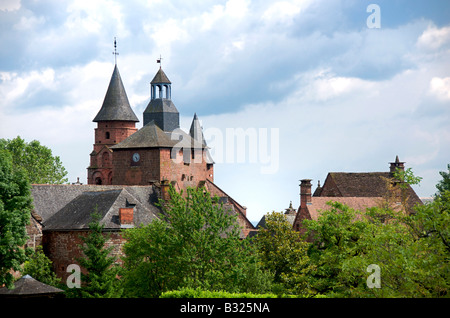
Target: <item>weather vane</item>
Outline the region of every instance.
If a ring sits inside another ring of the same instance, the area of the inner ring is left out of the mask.
[[[114,55],[115,61],[115,65],[117,65],[117,55],[119,55],[119,53],[117,51],[116,37],[114,37],[114,52],[111,53]]]
[[[158,60],[157,58],[157,63],[161,64],[160,65],[160,70],[162,67],[162,59],[161,54]]]

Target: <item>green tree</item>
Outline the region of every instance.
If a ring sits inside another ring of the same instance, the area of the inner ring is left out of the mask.
[[[22,276],[27,274],[31,276],[35,279],[45,284],[57,287],[59,287],[61,281],[52,270],[52,263],[50,259],[45,255],[43,251],[42,246],[37,246],[33,253],[32,253],[27,261],[23,265]]]
[[[442,196],[446,191],[450,191],[450,164],[447,165],[448,171],[449,172],[441,171],[438,173],[442,176],[442,180],[440,180],[436,186],[436,187],[438,190],[437,196]]]
[[[301,239],[298,232],[294,231],[291,224],[287,220],[283,213],[273,212],[266,215],[266,227],[258,231],[259,232],[255,240],[263,268],[274,274],[274,283],[283,286],[283,292],[290,293],[307,295],[309,294],[307,277],[314,268],[310,266],[309,257],[307,256],[308,244]]]
[[[31,184],[60,184],[65,183],[69,180],[66,178],[67,172],[63,166],[59,156],[53,156],[52,152],[48,147],[41,145],[39,141],[34,140],[28,143],[19,136],[12,140],[0,139],[0,149],[8,151],[11,154],[13,162],[13,167],[19,167],[24,168]]]
[[[346,282],[352,279],[342,272],[343,266],[345,260],[359,254],[361,251],[360,238],[366,229],[367,225],[360,217],[360,212],[349,207],[339,202],[328,202],[329,209],[321,212],[317,220],[305,220],[304,223],[307,229],[307,235],[311,237],[313,241],[308,252],[312,264],[317,268],[310,277],[311,288],[317,293],[322,294],[330,294],[335,293],[347,288]]]
[[[248,283],[248,279],[259,282],[255,277],[260,277],[261,272],[254,254],[252,254],[247,242],[240,239],[240,232],[236,215],[230,211],[226,211],[222,205],[203,188],[194,189],[188,188],[185,196],[178,193],[171,187],[169,191],[170,199],[167,203],[161,202],[162,211],[161,218],[144,227],[125,230],[124,235],[127,242],[124,246],[124,278],[127,295],[137,297],[158,297],[162,292],[184,288],[199,288],[211,290],[225,290],[231,292],[247,292],[259,287]]]
[[[449,263],[450,255],[448,246],[449,232],[449,206],[445,200],[437,200],[431,204],[415,207],[415,213],[408,214],[390,209],[383,205],[362,211],[355,211],[339,203],[330,203],[331,209],[322,212],[318,220],[307,221],[307,227],[315,236],[310,251],[311,262],[317,266],[317,270],[311,277],[311,283],[317,292],[332,297],[441,297],[448,296],[450,271]],[[369,276],[368,269],[371,264],[379,267],[381,288],[372,288],[366,283]]]
[[[16,271],[20,270],[20,266],[26,259],[26,252],[23,247],[27,241],[26,227],[30,219],[30,212],[32,208],[31,187],[27,175],[23,169],[14,169],[11,154],[4,150],[0,149],[0,285],[6,284],[7,287],[12,287],[13,277],[10,273],[11,269]]]
[[[113,247],[107,248],[105,246],[107,239],[103,232],[104,226],[100,224],[101,217],[96,211],[91,215],[92,219],[89,225],[89,234],[86,236],[80,236],[84,244],[79,246],[85,256],[77,259],[81,266],[85,269],[87,273],[81,273],[81,277],[82,285],[80,289],[73,288],[68,292],[73,296],[88,298],[101,298],[116,297],[120,296],[121,292],[118,279],[116,277],[118,270],[114,265],[115,259],[110,253]]]

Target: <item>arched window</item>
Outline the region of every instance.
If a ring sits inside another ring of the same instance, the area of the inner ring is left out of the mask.
[[[110,139],[110,132],[107,131],[105,134],[106,139]]]

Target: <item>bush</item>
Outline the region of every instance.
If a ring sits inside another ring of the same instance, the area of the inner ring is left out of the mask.
[[[182,288],[182,289],[170,291],[165,292],[160,295],[160,298],[276,298],[278,297],[274,294],[265,293],[267,294],[242,293],[232,293],[224,291],[213,291],[203,290],[199,288],[195,289],[189,288]]]

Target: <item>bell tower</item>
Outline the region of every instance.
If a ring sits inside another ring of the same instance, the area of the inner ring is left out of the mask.
[[[102,106],[98,113],[92,121],[96,123],[94,148],[90,156],[90,166],[87,168],[88,172],[88,184],[103,184],[108,185],[112,184],[112,151],[110,147],[121,142],[136,132],[135,122],[140,122],[131,108],[116,62],[111,78]],[[112,54],[118,55],[117,51]]]
[[[144,126],[153,121],[161,129],[166,132],[171,132],[179,127],[179,113],[171,99],[171,83],[161,67],[160,67],[150,84],[150,94],[151,96],[150,101],[143,114]]]

